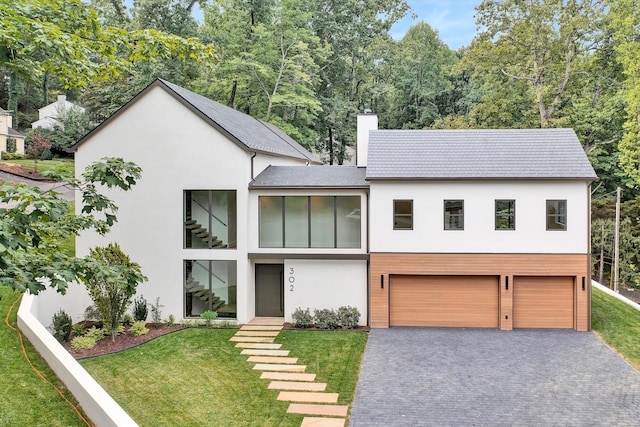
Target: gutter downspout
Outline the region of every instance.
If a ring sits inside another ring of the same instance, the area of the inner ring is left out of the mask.
[[[254,159],[257,155],[256,151],[255,153],[254,151],[250,158],[251,160],[251,172],[250,170],[251,177],[250,177],[252,181],[255,177],[254,176]]]

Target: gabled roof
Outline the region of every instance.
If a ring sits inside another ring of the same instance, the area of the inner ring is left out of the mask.
[[[16,137],[23,138],[26,136],[24,134],[12,128],[8,128],[8,135],[12,137]]]
[[[264,189],[311,188],[326,188],[359,189],[368,188],[369,184],[365,179],[366,170],[364,167],[346,166],[269,166],[254,179],[249,185],[249,189]]]
[[[271,125],[238,111],[164,80],[157,79],[130,101],[122,107],[100,125],[79,141],[71,150],[75,150],[102,127],[124,111],[139,98],[143,96],[154,87],[161,87],[180,102],[202,118],[219,131],[247,151],[264,153],[273,155],[300,159],[315,163],[320,163],[316,157],[275,126]]]
[[[583,150],[577,137],[572,129],[493,129],[485,130],[370,130],[368,151],[367,180],[386,179],[396,180],[465,179],[562,179],[595,180],[597,177]]]

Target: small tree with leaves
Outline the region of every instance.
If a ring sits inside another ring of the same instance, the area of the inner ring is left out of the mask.
[[[34,169],[37,173],[38,170],[37,165],[38,160],[42,159],[45,152],[51,149],[51,145],[50,141],[49,136],[45,134],[38,130],[34,130],[29,136],[27,142],[27,153],[34,158]]]
[[[140,265],[132,261],[120,248],[118,244],[112,243],[105,247],[98,247],[90,250],[90,254],[85,259],[90,267],[82,279],[97,310],[104,327],[109,331],[113,341],[117,334],[117,330],[136,291],[137,286],[148,279],[142,274]]]

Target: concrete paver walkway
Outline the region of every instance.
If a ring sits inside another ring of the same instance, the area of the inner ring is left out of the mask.
[[[475,329],[432,328],[393,328],[372,330],[369,337],[350,419],[350,426],[555,426],[640,426],[640,374],[597,338],[594,334],[567,330],[524,330],[506,331]]]
[[[260,378],[273,380],[268,384],[267,389],[280,390],[276,400],[295,402],[289,405],[288,412],[305,415],[318,415],[326,417],[303,417],[301,427],[343,427],[347,419],[338,417],[346,417],[349,407],[345,405],[335,405],[339,397],[338,393],[325,393],[327,383],[314,383],[316,374],[306,373],[306,366],[297,364],[298,358],[288,357],[290,350],[280,350],[281,344],[272,343],[282,330],[283,318],[258,318],[244,326],[229,340],[237,343],[235,347],[242,349],[241,354],[248,355],[247,362],[254,363],[253,369],[263,371]],[[329,403],[325,405],[318,405],[318,403]]]

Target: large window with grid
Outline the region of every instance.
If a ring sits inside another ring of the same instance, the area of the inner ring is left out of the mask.
[[[444,200],[444,230],[464,230],[464,200]]]
[[[394,211],[393,216],[393,220],[394,230],[413,230],[413,200],[393,200],[393,207]]]
[[[546,229],[551,231],[555,230],[558,231],[563,231],[567,229],[567,200],[546,200]]]

